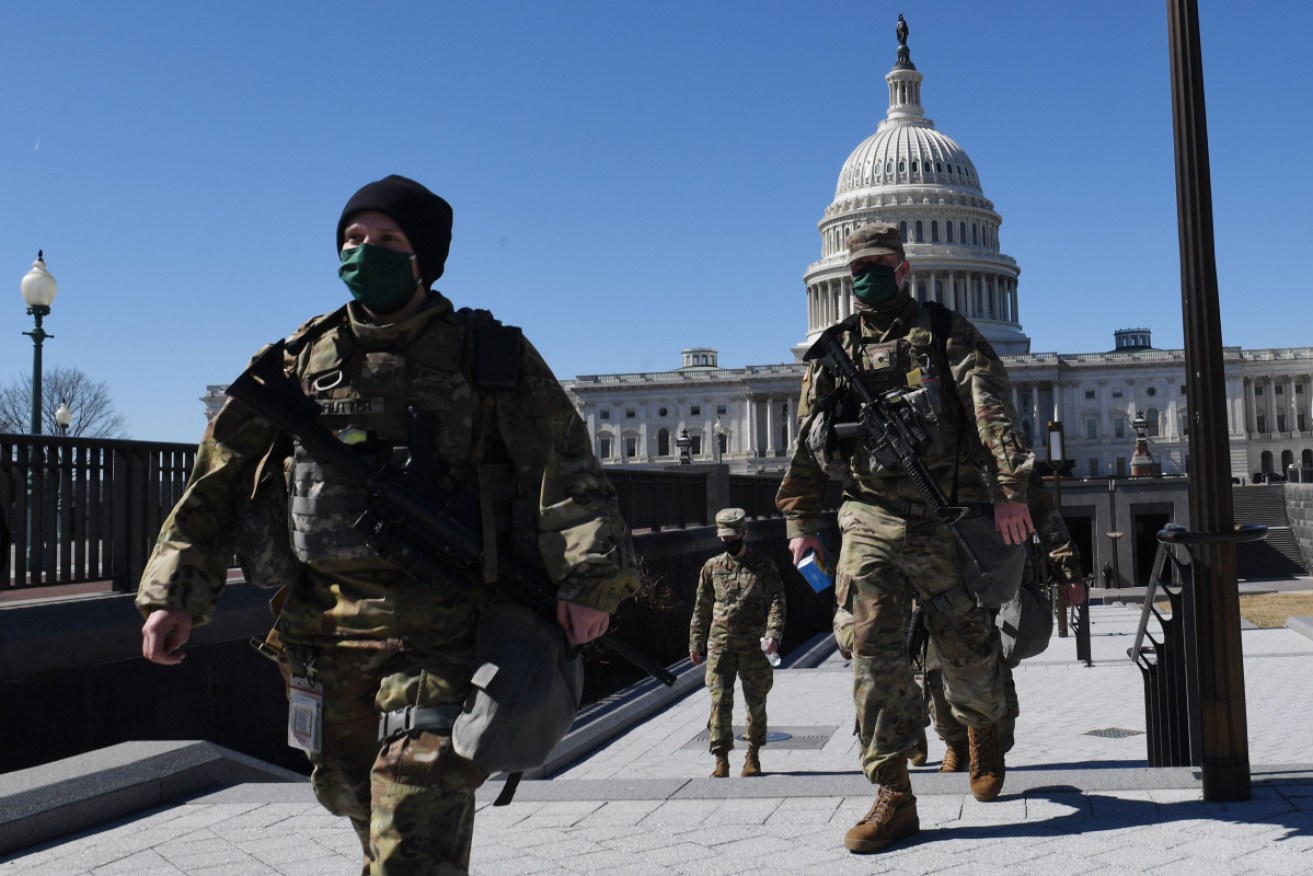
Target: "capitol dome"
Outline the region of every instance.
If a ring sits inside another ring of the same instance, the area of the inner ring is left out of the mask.
[[[904,30],[894,68],[886,75],[890,107],[874,133],[853,149],[838,175],[834,198],[818,225],[822,239],[822,259],[810,265],[804,277],[808,298],[808,331],[806,341],[794,350],[807,350],[823,330],[854,312],[845,240],[858,227],[874,220],[899,225],[911,271],[909,282],[919,301],[935,300],[967,316],[1002,355],[1029,353],[1030,339],[1022,331],[1018,316],[1017,281],[1020,271],[1015,260],[999,251],[998,229],[1003,220],[983,191],[975,166],[959,143],[935,129],[934,122],[925,116],[921,103],[922,74],[912,64]]]

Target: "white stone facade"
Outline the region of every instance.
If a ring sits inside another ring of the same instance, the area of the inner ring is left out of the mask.
[[[1119,329],[1109,353],[1030,353],[1030,339],[1021,330],[1017,280],[1020,267],[999,249],[1000,216],[983,193],[974,165],[959,144],[935,129],[921,108],[921,76],[904,48],[889,75],[889,111],[874,133],[854,150],[840,171],[835,197],[819,223],[822,256],[805,270],[806,336],[791,352],[797,361],[822,330],[854,312],[844,242],[856,227],[871,221],[893,222],[903,230],[913,294],[920,300],[934,299],[968,316],[1000,353],[1012,378],[1012,402],[1039,458],[1047,459],[1048,423],[1061,422],[1066,455],[1076,477],[1128,476],[1136,438],[1132,423],[1139,411],[1147,418],[1150,450],[1165,475],[1187,470],[1189,410],[1185,393],[1184,351],[1152,349],[1149,328]],[[722,431],[725,449],[720,458],[738,472],[782,471],[798,431],[794,416],[803,366],[795,364],[718,368],[714,349],[685,349],[681,368],[668,372],[582,376],[565,382],[593,436],[595,449],[607,465],[670,465],[679,462],[678,437],[687,429],[694,463],[717,461],[709,436]],[[1313,468],[1313,348],[1257,350],[1225,349],[1224,366],[1233,477],[1248,481],[1259,471],[1284,475],[1291,462]]]

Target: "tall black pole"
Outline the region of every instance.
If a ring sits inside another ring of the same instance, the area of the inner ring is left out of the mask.
[[[1190,408],[1189,458],[1191,527],[1198,532],[1223,538],[1234,529],[1222,342],[1215,258],[1210,173],[1197,0],[1167,0],[1177,189],[1187,395]],[[1251,788],[1234,543],[1205,541],[1193,545],[1193,587],[1184,592],[1186,619],[1193,617],[1194,647],[1186,659],[1196,661],[1198,685],[1197,708],[1200,731],[1204,799],[1212,801],[1250,800]]]

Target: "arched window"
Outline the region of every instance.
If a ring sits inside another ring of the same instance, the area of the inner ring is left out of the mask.
[[[893,164],[891,159],[886,161],[885,172],[887,174],[892,174],[893,170]]]
[[[940,243],[940,237],[939,222],[936,220],[932,220],[931,225],[931,243]]]
[[[905,243],[908,239],[908,226],[906,220],[900,222],[899,226],[900,230],[900,239]]]
[[[946,238],[946,242],[950,244],[954,243],[954,230],[952,222],[950,221],[945,223]]]
[[[943,170],[942,162],[937,161],[935,162],[936,172],[942,174]]]
[[[1160,414],[1157,408],[1149,408],[1146,412],[1145,416],[1146,422],[1146,435],[1150,437],[1157,437],[1160,433]]]
[[[599,459],[604,460],[608,460],[612,458],[613,452],[613,441],[611,433],[605,432],[598,435],[598,449],[597,454]]]
[[[1265,473],[1269,473],[1272,472],[1273,457],[1271,451],[1263,451],[1260,458],[1260,470]]]
[[[657,438],[657,455],[662,457],[670,455],[670,433],[668,429],[663,428],[658,431]]]
[[[1313,450],[1306,449],[1301,452],[1301,459],[1302,467],[1307,468],[1313,468]]]
[[[914,160],[911,163],[911,172],[915,175],[918,171],[918,161]]]
[[[967,237],[966,232],[966,226],[964,221],[959,222],[959,239],[962,244],[966,244]]]
[[[972,239],[972,246],[979,245],[978,234],[978,227],[974,222],[971,227]]]
[[[905,162],[900,159],[898,166],[898,171],[901,175],[905,170]]]
[[[917,243],[924,243],[923,224],[922,220],[916,220],[915,225],[915,239]]]
[[[925,303],[926,299],[926,284],[923,280],[917,283],[917,298],[920,303]]]
[[[942,304],[944,299],[943,281],[937,279],[934,283],[934,300]]]
[[[1280,473],[1284,475],[1290,466],[1293,465],[1294,459],[1293,451],[1289,450],[1282,451],[1282,467]]]

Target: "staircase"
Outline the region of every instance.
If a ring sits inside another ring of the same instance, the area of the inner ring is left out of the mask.
[[[1233,487],[1234,518],[1237,524],[1262,524],[1269,528],[1268,537],[1263,541],[1238,544],[1236,553],[1237,577],[1243,579],[1285,578],[1308,574],[1288,519],[1283,485],[1237,486]]]

